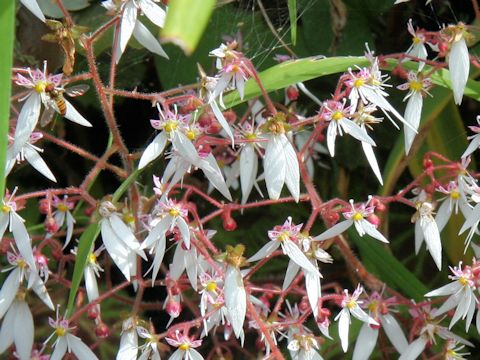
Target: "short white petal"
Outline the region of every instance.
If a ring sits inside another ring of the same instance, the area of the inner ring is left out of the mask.
[[[243,148],[240,154],[240,178],[242,193],[242,203],[245,204],[252,189],[257,175],[258,163],[258,159],[253,145],[247,143]]]
[[[204,360],[203,356],[197,351],[194,349],[193,348],[189,349],[189,351],[191,360]]]
[[[270,241],[262,247],[259,251],[247,260],[249,262],[254,262],[262,259],[269,256],[276,250],[277,250],[280,245],[280,241]]]
[[[378,329],[374,329],[367,324],[369,323],[364,323],[358,335],[353,354],[352,360],[368,360],[374,349],[377,341],[379,331]]]
[[[28,97],[24,103],[18,117],[17,124],[15,130],[13,147],[13,151],[14,157],[24,147],[37,124],[40,113],[41,105],[41,98],[39,94],[33,91]]]
[[[71,334],[67,334],[68,340],[70,346],[72,351],[78,359],[79,360],[94,360],[98,359],[97,357],[88,346],[81,341],[81,339]]]
[[[167,137],[164,132],[159,133],[154,139],[147,147],[143,153],[140,159],[138,168],[141,169],[154,160],[163,153],[165,147],[167,142]]]
[[[243,325],[246,313],[246,294],[241,273],[237,268],[229,265],[225,273],[224,290],[225,303],[229,316],[233,330],[237,338],[240,336],[243,331]]]
[[[280,196],[281,191],[285,181],[286,169],[287,165],[283,149],[282,139],[277,135],[272,135],[269,140],[267,146],[265,153],[264,162],[265,179],[268,192],[270,199],[277,200]]]
[[[50,180],[54,182],[56,182],[56,178],[55,177],[45,162],[40,156],[35,149],[32,148],[27,146],[28,147],[24,147],[23,151],[25,158],[30,164],[30,165],[43,175]]]
[[[67,100],[65,100],[66,108],[65,118],[80,125],[87,127],[92,127],[92,124],[85,119]]]
[[[69,244],[72,238],[75,221],[75,220],[69,211],[66,212],[67,226],[67,231],[65,239],[65,243],[64,248]]]
[[[163,27],[165,23],[166,15],[166,11],[152,1],[150,0],[139,0],[139,2],[138,3],[144,15],[146,15],[150,21],[151,21],[155,24],[160,27]]]
[[[296,202],[300,201],[299,200],[300,192],[300,180],[299,165],[297,156],[294,148],[286,136],[283,133],[281,136],[286,164],[285,175],[285,183]]]
[[[405,336],[403,331],[397,321],[392,315],[387,313],[387,314],[381,316],[383,330],[384,330],[387,336],[397,351],[400,355],[408,346],[408,342]]]
[[[14,340],[17,354],[21,360],[30,360],[31,356],[32,349],[34,341],[34,323],[32,314],[27,304],[23,301],[17,301],[16,304],[16,311],[14,327]]]
[[[181,156],[188,160],[192,165],[197,166],[200,162],[200,158],[193,144],[184,134],[180,132],[176,132],[172,140],[173,147],[181,154]]]
[[[46,19],[39,6],[36,0],[20,0],[23,5],[39,19],[44,22],[46,21]]]
[[[369,144],[365,142],[361,142],[363,150],[368,162],[374,173],[381,185],[383,185],[383,181],[380,169],[373,150],[373,147]]]
[[[168,59],[170,59],[157,39],[151,33],[141,22],[137,21],[134,28],[133,35],[138,41],[144,47],[151,52]]]
[[[165,217],[159,221],[150,231],[148,235],[143,242],[140,247],[142,249],[150,248],[154,247],[155,243],[155,242],[159,241],[162,237],[164,238],[166,233],[170,226],[170,218],[166,217]]]
[[[418,358],[422,353],[426,347],[427,341],[424,337],[419,337],[421,338],[418,338],[408,345],[408,347],[403,351],[401,356],[400,356],[399,360],[414,360]]]
[[[464,91],[468,79],[470,64],[469,55],[467,45],[464,38],[459,39],[461,40],[456,41],[452,44],[448,61],[453,93],[454,93],[454,99],[456,104],[459,105],[461,104]]]
[[[315,237],[314,240],[321,241],[329,239],[334,237],[342,233],[350,227],[354,222],[353,220],[346,220],[336,224],[321,234]]]
[[[118,43],[116,47],[115,61],[118,63],[134,30],[135,25],[137,18],[137,8],[134,1],[128,1],[124,7],[123,14],[120,26],[119,38]]]

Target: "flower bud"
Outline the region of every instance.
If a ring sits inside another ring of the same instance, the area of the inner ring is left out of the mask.
[[[223,219],[223,228],[227,231],[233,231],[237,228],[237,224],[236,222],[232,217],[228,217]]]
[[[289,101],[295,101],[298,99],[299,95],[299,91],[297,87],[293,85],[292,85],[288,87],[286,91],[286,95]]]
[[[109,328],[108,327],[105,323],[101,322],[96,326],[95,331],[95,333],[97,337],[102,339],[107,338],[110,334]]]
[[[99,310],[97,305],[92,305],[94,306],[89,306],[87,310],[87,315],[90,320],[94,320],[98,318],[99,316]]]
[[[206,132],[209,134],[218,134],[221,130],[221,125],[217,122],[213,122],[206,130]]]
[[[171,299],[167,302],[166,307],[166,311],[171,317],[176,318],[179,316],[182,310],[182,308],[181,303],[172,299]]]
[[[427,170],[432,168],[433,167],[433,163],[431,159],[429,158],[425,158],[423,161],[423,166],[424,170]]]
[[[224,112],[223,113],[223,114],[228,123],[232,123],[236,121],[237,119],[237,114],[232,110],[228,110]]]
[[[310,308],[309,302],[307,297],[303,297],[300,303],[299,304],[299,308],[301,312],[305,312],[309,310]]]
[[[203,128],[208,128],[215,120],[214,116],[210,113],[205,113],[201,115],[198,120],[198,125]]]
[[[378,227],[379,226],[381,222],[380,218],[376,215],[375,214],[371,214],[371,215],[367,217],[368,222],[369,222],[376,227]]]
[[[45,215],[49,213],[50,211],[50,204],[48,200],[49,199],[41,199],[39,202],[39,211],[40,213]]]
[[[47,233],[55,233],[59,230],[59,226],[55,220],[52,216],[47,216],[44,223],[44,227]]]

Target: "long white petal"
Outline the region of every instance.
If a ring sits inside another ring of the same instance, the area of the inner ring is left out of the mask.
[[[172,140],[173,147],[186,159],[193,165],[196,166],[200,163],[200,158],[195,147],[192,143],[184,134],[180,132],[176,132]]]
[[[15,241],[20,254],[22,255],[29,266],[31,271],[36,271],[36,266],[33,254],[32,246],[30,237],[24,224],[23,219],[19,215],[14,212],[11,212],[10,224]]]
[[[190,247],[190,234],[189,227],[185,220],[183,218],[179,217],[176,221],[176,224],[182,236],[182,238],[187,249],[191,248]]]
[[[470,212],[470,213],[466,219],[466,220],[459,232],[459,235],[466,231],[468,229],[474,226],[480,219],[480,204],[479,202]]]
[[[341,342],[342,348],[344,352],[347,352],[348,348],[349,337],[350,315],[349,311],[343,308],[339,316],[338,329]]]
[[[472,139],[469,145],[461,157],[464,158],[465,158],[471,154],[475,151],[480,147],[480,134],[476,134]]]
[[[281,245],[284,252],[291,259],[306,271],[314,275],[319,277],[321,276],[318,270],[318,268],[311,263],[306,256],[294,242],[288,239],[283,241]]]
[[[125,224],[120,218],[117,214],[112,214],[109,218],[110,224],[111,222],[111,227],[116,235],[118,239],[119,239],[129,248],[134,251],[144,259],[147,260],[145,253],[140,248],[141,245],[133,233],[130,227]]]
[[[195,349],[191,348],[190,350],[189,348],[189,353],[191,360],[204,360],[203,356],[197,351]]]
[[[62,360],[64,355],[67,351],[67,340],[64,338],[66,337],[62,337],[57,340],[57,341],[55,345],[54,350],[50,357],[50,360]]]
[[[315,237],[314,240],[321,241],[329,239],[334,237],[342,233],[350,227],[354,222],[354,221],[350,219],[351,220],[346,220],[336,224],[321,234]]]
[[[13,156],[16,156],[25,145],[36,126],[40,114],[41,102],[41,98],[39,94],[34,91],[28,97],[23,105],[23,106],[18,117],[17,124],[15,130],[13,146]]]
[[[2,287],[0,291],[0,320],[4,316],[7,311],[15,298],[18,291],[21,279],[21,272],[20,268],[15,268],[8,276],[3,283]]]
[[[344,119],[342,119],[339,123],[343,130],[350,135],[360,141],[363,142],[367,143],[373,146],[375,146],[376,145],[373,139],[367,134],[366,130],[362,128],[354,122],[350,120]]]
[[[362,226],[366,233],[372,237],[385,243],[389,243],[389,241],[377,230],[373,224],[362,218],[361,222]]]
[[[410,124],[417,131],[420,123],[423,102],[423,98],[420,92],[414,92],[409,98],[407,104],[404,117],[406,122]],[[405,143],[405,150],[406,154],[408,154],[416,134],[410,127],[404,125]]]
[[[417,220],[415,224],[415,252],[417,255],[423,242],[424,238],[423,230],[420,224],[420,220]]]
[[[167,142],[167,137],[163,131],[154,138],[154,139],[147,147],[144,151],[140,159],[138,167],[141,169],[161,155],[163,152]]]
[[[94,360],[99,359],[97,357],[89,347],[81,341],[81,339],[71,334],[67,334],[66,336],[68,337],[68,342],[70,346],[72,351],[78,359],[79,360]]]
[[[397,351],[400,355],[408,346],[408,342],[405,336],[403,331],[397,321],[392,315],[387,313],[387,314],[381,316],[381,323],[384,330],[387,336]]]
[[[282,287],[282,291],[284,291],[289,287],[291,283],[298,273],[299,269],[300,271],[300,266],[297,264],[292,260],[290,260],[288,264],[286,272],[284,277],[284,281]]]
[[[73,233],[74,226],[75,222],[75,220],[69,211],[67,211],[66,214],[67,231],[65,239],[65,243],[64,248],[68,245],[71,240]]]
[[[36,150],[28,146],[26,146],[23,150],[24,155],[26,160],[30,163],[30,165],[43,175],[50,180],[54,182],[56,182],[56,178],[55,177],[45,162],[37,152]]]
[[[452,44],[450,53],[448,61],[453,93],[454,93],[454,99],[456,104],[459,105],[461,104],[465,87],[468,79],[470,64],[469,55],[467,45],[464,38],[459,39],[461,40],[456,41]]]
[[[43,281],[37,273],[35,273],[31,272],[31,277],[33,277],[32,281],[31,279],[32,284],[31,288],[43,303],[53,311],[55,310],[55,308],[51,299],[48,293],[45,285]]]
[[[242,193],[242,204],[246,203],[246,202],[253,187],[256,178],[258,166],[258,160],[253,144],[245,144],[240,154],[240,178]]]
[[[458,281],[457,281],[450,283],[439,288],[435,290],[431,291],[424,295],[424,297],[445,296],[453,294],[460,290],[462,286]]]
[[[4,352],[13,344],[14,340],[14,333],[16,317],[16,301],[10,307],[8,312],[6,314],[0,329],[0,355]]]
[[[234,333],[237,338],[240,336],[243,331],[243,325],[246,313],[246,292],[244,287],[242,275],[238,269],[229,265],[227,268],[225,275],[224,288],[225,303]]]
[[[305,276],[305,285],[309,302],[312,309],[313,316],[317,318],[318,312],[318,301],[321,296],[321,288],[320,277],[314,275],[306,271]]]
[[[16,301],[16,309],[15,322],[13,330],[14,334],[14,340],[17,354],[21,360],[31,360],[31,354],[34,341],[34,323],[32,314],[27,304],[23,301]]]
[[[299,200],[300,192],[300,180],[299,165],[297,156],[294,148],[286,136],[283,133],[280,138],[283,144],[284,155],[286,164],[285,175],[285,183],[296,202],[300,201]]]
[[[427,221],[423,222],[422,228],[424,235],[426,244],[429,251],[433,259],[439,270],[441,270],[442,264],[441,260],[442,258],[442,246],[438,228],[435,221],[432,218],[431,221]]]
[[[439,232],[441,232],[447,223],[451,216],[453,206],[452,206],[451,202],[451,198],[448,198],[444,200],[439,208],[435,217],[435,221],[437,225]]]
[[[404,351],[400,357],[399,360],[414,360],[418,358],[422,353],[426,347],[427,341],[424,337],[420,337],[415,340],[411,343],[408,346]]]
[[[39,19],[43,22],[47,21],[39,6],[36,0],[20,0],[21,3],[31,12]]]
[[[204,173],[207,178],[212,185],[226,198],[230,201],[232,201],[231,195],[227,185],[226,184],[220,169],[215,158],[212,153],[209,153],[207,157],[201,161],[198,165]],[[208,166],[204,166],[205,163]]]
[[[232,143],[232,147],[234,144],[234,138],[230,126],[224,116],[218,105],[215,100],[216,99],[212,99],[209,103],[214,114],[216,118],[222,127],[222,128],[227,134],[230,138]]]
[[[140,249],[152,248],[154,246],[155,242],[159,241],[162,237],[164,238],[167,230],[169,229],[170,225],[170,218],[166,217],[165,217],[159,221],[153,228],[143,242],[140,247]]]
[[[166,239],[164,235],[163,235],[159,240],[156,247],[155,248],[155,255],[154,257],[152,267],[153,265],[152,280],[152,287],[160,269],[160,267],[164,257],[166,248]]]
[[[138,41],[144,47],[151,52],[168,59],[170,59],[157,39],[151,33],[140,21],[136,21],[133,33],[133,35]]]
[[[151,21],[156,25],[160,27],[163,27],[165,23],[166,15],[166,11],[152,1],[150,0],[139,0],[139,2],[138,3],[144,15],[146,15],[150,21]]]
[[[87,127],[92,127],[92,124],[83,117],[66,99],[65,101],[66,109],[65,118],[80,125]]]
[[[335,142],[337,134],[337,122],[333,120],[331,120],[329,125],[327,129],[327,146],[331,156],[334,157],[335,153]]]
[[[115,62],[118,63],[134,30],[135,25],[137,18],[137,8],[134,1],[128,1],[125,6],[123,12],[122,20],[120,25],[119,38],[116,48],[115,58]]]
[[[371,145],[365,142],[361,142],[363,150],[368,162],[374,173],[381,185],[383,185],[383,181],[380,169],[374,153],[373,148]]]
[[[99,293],[97,281],[95,273],[92,267],[87,265],[85,268],[84,273],[84,278],[88,301],[91,302],[97,298],[99,297]]]
[[[120,344],[118,353],[115,360],[128,360],[137,359],[138,347],[138,337],[137,333],[135,329],[130,329],[128,330],[124,330],[121,336],[120,340]]]
[[[352,360],[368,360],[374,349],[377,341],[379,331],[378,329],[374,329],[367,324],[369,323],[364,323],[361,328],[356,342],[353,354]]]
[[[130,280],[130,270],[128,258],[129,249],[125,245],[116,235],[111,227],[110,222],[106,219],[101,220],[101,234],[103,242],[108,253],[117,266],[121,271],[127,280]]]
[[[268,192],[270,199],[274,200],[278,200],[285,181],[286,169],[286,160],[284,154],[282,141],[280,137],[276,135],[272,135],[269,140],[267,146],[265,153],[264,163],[265,179]]]

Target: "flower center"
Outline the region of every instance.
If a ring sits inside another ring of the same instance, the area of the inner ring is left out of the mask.
[[[36,83],[34,87],[34,90],[39,93],[45,92],[45,90],[48,84],[44,81],[40,81]]]
[[[363,215],[361,213],[357,212],[352,216],[352,219],[355,221],[359,221],[363,219]]]
[[[354,300],[352,299],[348,301],[346,305],[347,308],[351,310],[352,309],[356,307],[357,306],[357,302]]]
[[[2,204],[1,210],[3,213],[7,213],[11,211],[11,207],[5,204],[3,206]]]
[[[184,343],[180,345],[179,348],[180,350],[187,351],[190,347],[190,345],[185,343]]]
[[[176,217],[180,215],[180,211],[178,209],[172,208],[169,211],[169,215],[173,217]]]
[[[421,82],[417,81],[413,81],[409,83],[409,88],[414,91],[418,92],[418,91],[422,90],[422,86]]]
[[[458,199],[460,198],[460,194],[457,190],[453,190],[450,194],[451,198],[454,199]]]
[[[177,122],[173,120],[168,120],[170,121],[167,121],[164,127],[164,130],[169,133],[177,129],[178,125],[178,123]]]
[[[355,80],[353,84],[354,87],[358,88],[364,85],[365,84],[365,80],[361,78],[359,78]]]
[[[468,279],[463,276],[461,277],[460,277],[458,281],[459,281],[462,286],[464,286],[468,285]]]
[[[216,291],[217,287],[217,283],[213,281],[209,282],[206,286],[206,289],[211,292],[212,292]]]
[[[256,134],[252,133],[249,133],[245,135],[245,138],[249,140],[253,140],[257,138]]]
[[[93,253],[90,253],[88,257],[88,261],[92,264],[96,264],[97,260],[97,256]]]
[[[422,41],[419,37],[415,36],[412,39],[412,41],[414,45],[418,45],[418,44],[422,43]]]
[[[188,130],[186,133],[187,138],[190,140],[194,140],[196,137],[196,135],[194,131],[192,130]]]
[[[336,121],[337,121],[341,120],[344,117],[342,112],[337,110],[338,111],[333,112],[331,118]]]
[[[55,334],[59,337],[61,337],[65,336],[66,332],[66,329],[62,327],[57,327],[55,330]]]
[[[70,209],[68,207],[65,203],[61,203],[57,205],[57,209],[62,212],[66,212]]]
[[[289,240],[290,236],[289,236],[288,232],[284,231],[280,233],[277,239],[279,241],[283,242],[287,240]]]

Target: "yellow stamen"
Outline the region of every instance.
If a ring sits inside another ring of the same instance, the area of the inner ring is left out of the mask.
[[[181,350],[186,351],[191,347],[189,346],[191,345],[187,344],[184,343],[180,345],[179,348]]]
[[[168,133],[173,131],[177,129],[178,125],[179,124],[175,121],[171,121],[173,120],[169,121],[165,124],[164,129]]]
[[[365,84],[365,80],[360,78],[358,79],[356,79],[353,84],[355,88],[356,87],[358,88],[364,85]]]
[[[10,212],[11,209],[10,206],[4,204],[3,206],[2,204],[1,210],[3,213],[7,213]]]
[[[468,280],[464,277],[462,277],[459,279],[458,280],[462,286],[466,286],[468,284]]]
[[[190,140],[194,140],[196,137],[196,135],[194,131],[192,130],[188,130],[186,133],[187,138]]]
[[[423,86],[422,86],[421,82],[417,81],[413,81],[409,83],[409,88],[414,91],[418,92],[418,91],[422,90]]]
[[[69,209],[67,205],[63,203],[61,203],[57,205],[57,209],[62,212],[67,212]]]
[[[454,190],[450,193],[451,198],[454,199],[459,199],[460,197],[460,193],[458,191]]]
[[[206,289],[211,292],[212,292],[216,291],[217,287],[217,286],[216,282],[212,281],[210,282],[206,285]]]
[[[249,140],[253,140],[257,138],[256,134],[252,133],[249,133],[245,135],[245,138]]]
[[[332,113],[332,119],[336,121],[338,121],[342,119],[344,117],[342,112],[340,111],[336,111]]]
[[[419,37],[415,36],[412,39],[413,44],[416,45],[420,44],[422,41]]]
[[[45,91],[47,84],[45,81],[40,81],[36,83],[34,87],[34,90],[39,93],[45,92]]]
[[[180,215],[180,211],[178,209],[172,208],[169,211],[169,215],[173,217],[179,216]]]
[[[353,300],[351,300],[347,303],[347,307],[350,309],[352,309],[356,307],[357,305],[356,301],[352,299]]]
[[[55,334],[59,337],[61,337],[65,336],[66,332],[66,329],[61,327],[57,327],[55,330]]]
[[[92,264],[96,264],[97,260],[97,256],[93,253],[90,253],[88,257],[88,261]]]
[[[363,215],[360,213],[356,212],[353,216],[352,219],[355,221],[359,221],[363,219]]]
[[[283,242],[289,239],[290,238],[287,232],[285,231],[283,232],[279,235],[277,239],[279,239],[277,240]]]

